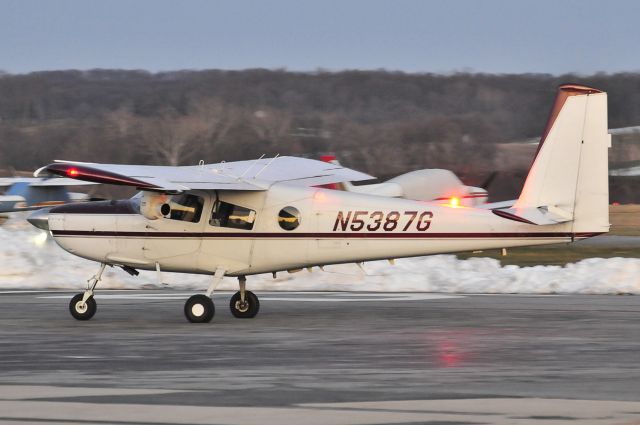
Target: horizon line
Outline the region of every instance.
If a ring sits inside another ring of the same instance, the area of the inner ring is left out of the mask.
[[[286,67],[258,67],[234,68],[182,68],[155,70],[140,68],[123,68],[119,67],[107,68],[102,67],[74,68],[46,69],[21,72],[12,72],[0,68],[0,78],[10,76],[26,76],[30,75],[63,72],[71,72],[86,73],[112,71],[145,74],[152,76],[167,74],[213,72],[245,72],[249,71],[280,72],[295,74],[315,75],[349,73],[380,73],[421,76],[427,75],[438,76],[474,75],[509,76],[537,76],[558,77],[570,75],[584,78],[586,77],[640,74],[640,69],[634,70],[608,71],[598,71],[587,73],[576,71],[570,71],[559,73],[537,71],[523,72],[493,72],[477,70],[470,68],[455,69],[447,71],[413,71],[385,68],[335,68],[317,67],[313,69],[290,69]]]

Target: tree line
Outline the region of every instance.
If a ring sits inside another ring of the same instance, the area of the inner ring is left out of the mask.
[[[403,73],[386,71],[302,72],[257,69],[239,71],[206,70],[153,73],[142,71],[109,70],[36,72],[18,75],[0,74],[0,168],[31,170],[58,158],[82,161],[179,165],[256,158],[263,154],[297,155],[315,157],[327,153],[335,153],[344,164],[383,178],[418,168],[449,168],[477,183],[496,167],[496,144],[525,140],[541,134],[558,85],[567,82],[577,82],[601,88],[609,93],[609,122],[611,128],[640,125],[640,73],[553,76],[543,74],[501,75],[460,73],[448,75]],[[513,170],[521,177],[522,170]]]

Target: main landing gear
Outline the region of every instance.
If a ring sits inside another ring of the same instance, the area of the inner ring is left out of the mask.
[[[214,275],[213,280],[206,294],[199,294],[191,296],[185,303],[184,311],[187,320],[193,323],[203,323],[210,322],[215,313],[215,309],[213,301],[211,297],[214,291],[224,276],[224,270],[218,269]],[[243,276],[238,277],[240,290],[233,295],[230,301],[230,310],[234,317],[239,318],[252,318],[257,315],[260,306],[258,298],[254,293],[246,290],[246,278]]]
[[[198,294],[190,297],[185,304],[184,311],[185,315],[190,322],[195,323],[205,323],[211,321],[215,313],[215,309],[213,301],[210,296],[202,294]]]
[[[71,300],[69,306],[70,313],[75,319],[85,321],[91,319],[95,314],[97,310],[97,304],[94,298],[94,291],[99,281],[100,281],[106,265],[105,263],[101,263],[100,268],[97,274],[87,281],[87,289],[82,293],[75,295]]]
[[[211,321],[215,313],[215,309],[212,297],[213,292],[223,278],[225,273],[224,269],[217,269],[210,286],[205,294],[192,295],[186,302],[184,308],[185,315],[190,322],[197,323],[205,323]],[[107,263],[101,263],[98,273],[87,281],[87,289],[82,293],[76,294],[71,300],[69,304],[70,313],[75,319],[85,321],[91,319],[97,311],[97,304],[94,298],[94,291],[104,272]],[[232,296],[230,302],[230,309],[233,316],[237,318],[252,318],[257,315],[260,307],[259,299],[253,292],[246,290],[246,279],[243,275],[238,277],[239,285],[239,291]]]
[[[231,297],[230,304],[230,309],[233,316],[237,318],[252,318],[256,316],[259,310],[260,305],[258,297],[253,292],[245,290],[246,284],[246,278],[243,276],[239,276],[239,284],[240,290]]]

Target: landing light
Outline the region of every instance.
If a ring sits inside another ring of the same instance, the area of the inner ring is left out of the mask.
[[[450,197],[450,206],[452,207],[456,207],[460,206],[460,199],[456,197],[452,197],[451,199]]]
[[[32,237],[31,240],[35,245],[39,247],[44,245],[46,243],[48,236],[48,232],[44,232],[40,231],[42,232],[38,232],[38,234]]]

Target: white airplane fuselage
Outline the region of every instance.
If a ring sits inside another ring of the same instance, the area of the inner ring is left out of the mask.
[[[607,231],[601,228],[572,230],[572,222],[542,227],[499,217],[490,210],[462,207],[322,189],[277,184],[265,191],[246,192],[228,191],[209,191],[193,192],[204,199],[200,218],[196,223],[162,218],[150,220],[131,207],[132,200],[71,205],[51,209],[48,219],[49,228],[58,244],[71,253],[98,262],[151,270],[158,266],[165,271],[211,274],[222,267],[228,275],[247,275],[325,265],[465,251],[569,242]],[[217,199],[255,211],[252,230],[215,226],[210,223],[213,206]],[[284,230],[279,223],[279,212],[286,207],[294,207],[300,214],[299,226],[292,230]]]
[[[37,227],[50,230],[57,243],[72,254],[102,263],[98,272],[87,283],[87,289],[70,300],[69,311],[77,320],[89,320],[97,310],[94,292],[107,264],[122,266],[125,271],[135,274],[135,268],[214,275],[205,294],[194,294],[185,303],[184,314],[191,323],[209,322],[216,312],[211,295],[224,276],[238,276],[239,290],[229,300],[230,309],[235,318],[255,318],[260,308],[258,297],[246,288],[246,275],[335,264],[445,253],[569,242],[609,231],[607,151],[611,141],[607,129],[607,98],[605,92],[584,86],[568,84],[560,86],[535,157],[518,199],[505,205],[487,204],[475,208],[412,200],[427,199],[424,186],[434,182],[422,174],[406,174],[397,183],[402,189],[402,198],[384,196],[376,190],[369,194],[322,189],[317,186],[363,180],[372,177],[334,164],[290,157],[178,167],[88,163],[61,161],[43,167],[34,174],[45,172],[93,182],[137,187],[144,191],[129,200],[67,205],[33,213],[28,220]]]

